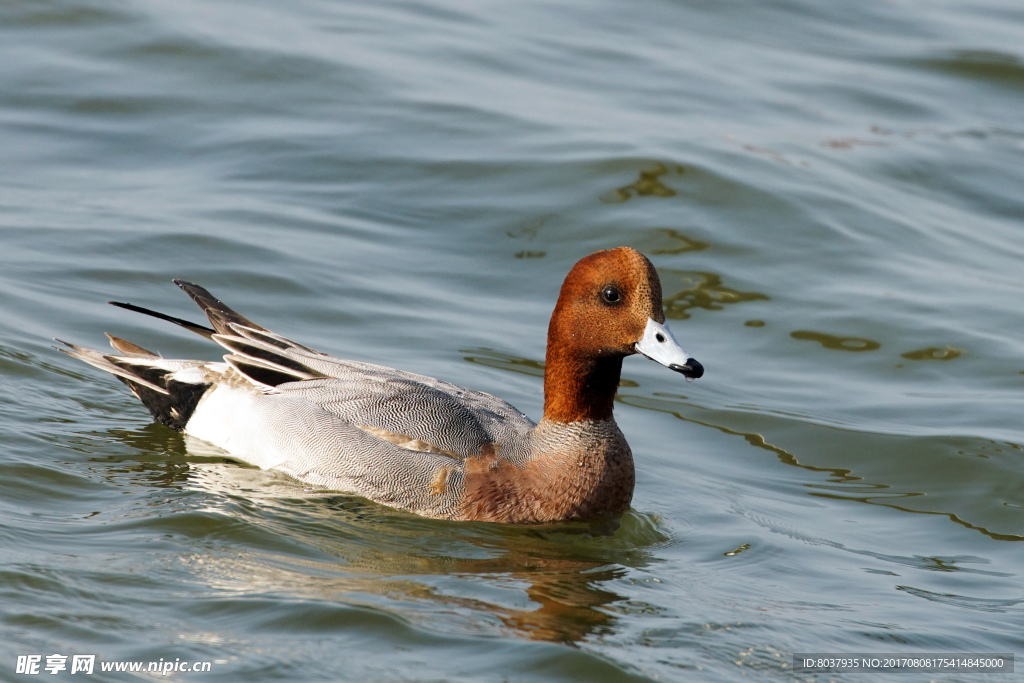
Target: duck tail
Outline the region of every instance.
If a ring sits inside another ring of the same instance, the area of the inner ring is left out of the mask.
[[[107,354],[58,339],[54,340],[66,347],[58,350],[101,370],[111,373],[128,386],[149,410],[156,420],[175,430],[183,431],[201,397],[211,385],[203,361],[193,360],[170,360],[127,341],[107,334],[112,347],[122,355]]]
[[[229,307],[203,287],[193,283],[174,278],[173,283],[181,288],[206,314],[210,322],[219,334],[233,334],[236,332],[230,325],[238,325],[261,332],[270,332],[246,318]],[[172,322],[178,322],[175,318]]]
[[[107,302],[114,306],[127,310],[140,313],[166,321],[173,323],[207,338],[211,340],[216,331],[215,330],[199,324],[129,303],[113,301]],[[111,339],[111,343],[114,344],[114,337],[108,335]]]

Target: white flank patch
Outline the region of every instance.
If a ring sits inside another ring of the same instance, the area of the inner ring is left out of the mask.
[[[265,413],[256,405],[259,400],[267,400],[265,396],[252,391],[227,385],[215,385],[203,395],[185,428],[185,433],[224,449],[242,461],[266,469],[277,467],[287,460],[287,455],[274,448],[275,436],[266,432],[272,427],[255,416]]]

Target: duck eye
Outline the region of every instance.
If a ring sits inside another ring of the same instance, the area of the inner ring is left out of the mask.
[[[619,302],[621,298],[621,295],[619,291],[616,287],[609,285],[604,288],[602,292],[602,299],[609,304],[615,304]]]

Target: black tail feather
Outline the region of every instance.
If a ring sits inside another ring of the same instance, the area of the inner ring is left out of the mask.
[[[104,353],[58,340],[67,347],[58,350],[104,371],[109,372],[127,385],[149,410],[155,419],[176,430],[183,430],[205,391],[212,386],[210,382],[183,382],[175,380],[173,367],[167,367],[166,362],[179,364],[183,361],[165,361],[154,354],[144,356],[136,351],[145,351],[140,347],[118,339],[119,343],[127,346],[132,351],[132,356],[118,356]],[[195,361],[195,367],[202,367],[201,361]]]
[[[165,381],[166,393],[160,393],[123,376],[117,376],[143,403],[155,420],[177,431],[183,431],[201,397],[211,385],[184,383],[171,380]]]
[[[123,302],[110,301],[109,304],[131,311],[141,313],[147,315],[176,324],[211,340],[215,330],[202,325],[161,313],[132,304]]]
[[[235,370],[255,383],[273,387],[284,383],[326,377],[321,373],[292,357],[288,351],[319,355],[316,351],[292,342],[252,322],[226,305],[201,286],[175,278],[175,283],[205,312],[213,328],[129,303],[110,301],[111,305],[173,323],[213,341],[232,352],[224,358]],[[205,367],[201,361],[166,361],[158,354],[115,336],[108,335],[112,347],[123,355],[106,354],[64,342],[67,347],[61,351],[114,375],[128,386],[150,411],[155,419],[173,429],[183,430],[205,391],[213,385],[207,381],[194,381],[191,374],[184,375],[192,381],[182,382],[172,378],[181,369]]]

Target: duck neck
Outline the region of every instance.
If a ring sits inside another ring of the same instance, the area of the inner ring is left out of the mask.
[[[587,421],[612,421],[614,400],[621,374],[622,357],[586,358],[574,357],[549,344],[546,362],[544,387],[545,393],[544,420],[563,423]]]

